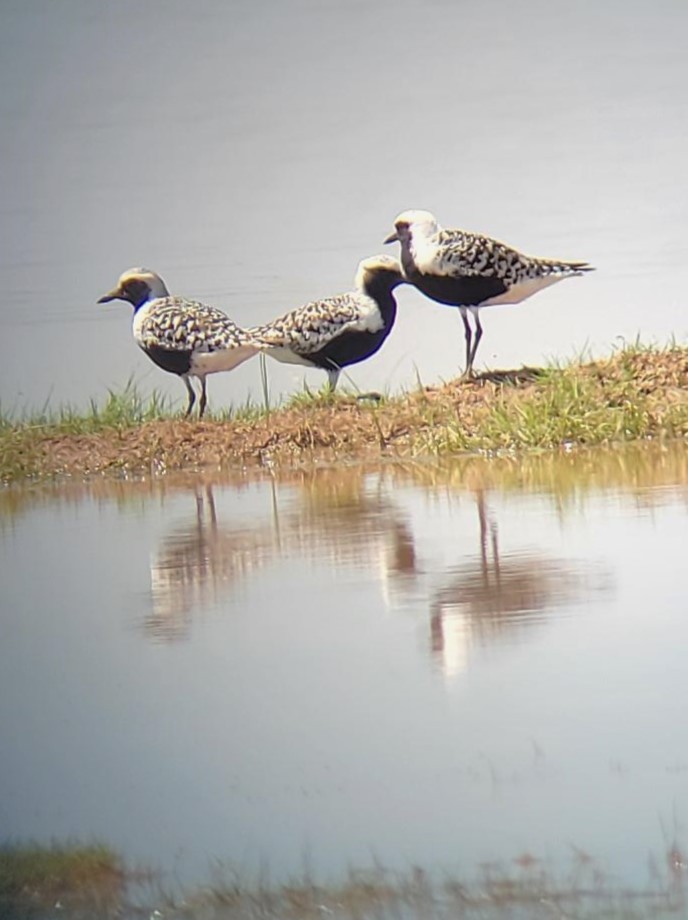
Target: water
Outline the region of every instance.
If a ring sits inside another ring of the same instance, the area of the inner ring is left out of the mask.
[[[127,305],[95,306],[124,268],[143,263],[159,271],[175,293],[201,297],[226,309],[240,324],[260,323],[298,304],[350,287],[358,260],[379,251],[397,212],[410,207],[431,208],[443,223],[489,232],[535,254],[589,259],[600,271],[538,295],[521,307],[488,311],[478,365],[509,367],[573,356],[586,347],[604,354],[622,338],[662,341],[685,337],[687,203],[684,176],[688,150],[687,6],[674,0],[569,4],[555,0],[460,2],[403,0],[295,0],[122,2],[97,7],[85,0],[3,2],[0,34],[0,290],[0,396],[3,408],[16,410],[67,401],[82,406],[135,376],[146,392],[158,387],[183,405],[181,383],[157,370],[132,343]],[[463,358],[462,330],[456,312],[425,301],[413,290],[403,289],[397,328],[378,356],[350,373],[361,390],[405,387],[454,376]],[[252,362],[210,382],[211,403],[216,407],[260,397],[258,365]],[[323,375],[269,363],[273,396],[320,382]]]
[[[1,825],[4,838],[104,840],[127,856],[192,881],[202,880],[215,858],[251,872],[266,864],[277,879],[308,867],[331,877],[351,864],[473,869],[483,862],[511,863],[529,854],[555,868],[586,852],[610,876],[637,884],[647,877],[649,853],[660,861],[671,845],[684,846],[688,798],[686,627],[683,582],[688,470],[687,449],[683,444],[499,461],[470,458],[449,464],[318,471],[277,479],[179,477],[129,482],[99,480],[0,492],[0,578],[2,586],[0,661]]]

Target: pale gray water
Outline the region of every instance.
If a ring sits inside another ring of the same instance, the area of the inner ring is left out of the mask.
[[[0,655],[0,827],[5,838],[103,840],[132,858],[198,880],[216,857],[253,872],[262,863],[277,878],[307,866],[329,876],[377,858],[386,866],[473,871],[480,862],[513,860],[527,853],[555,868],[584,851],[612,878],[643,883],[650,852],[660,861],[674,842],[684,849],[688,802],[688,766],[685,584],[688,454],[679,444],[670,450],[639,449],[493,463],[472,459],[447,466],[323,471],[279,481],[168,479],[155,482],[77,484],[0,492],[0,576],[2,604]]]
[[[572,356],[586,346],[605,353],[621,338],[665,341],[686,336],[688,104],[688,6],[678,0],[641,2],[464,0],[254,0],[96,4],[83,0],[4,0],[0,13],[0,399],[11,410],[69,401],[82,405],[135,375],[146,391],[159,387],[183,403],[182,384],[153,367],[131,342],[129,307],[94,304],[127,266],[144,263],[159,271],[175,293],[204,298],[226,309],[241,324],[258,323],[308,300],[349,288],[359,258],[378,252],[396,214],[407,207],[430,207],[443,223],[485,231],[536,254],[589,259],[600,271],[538,295],[522,306],[489,310],[478,365],[502,367]],[[378,356],[350,373],[361,389],[407,386],[454,376],[464,353],[456,312],[430,303],[404,288],[397,329]],[[257,363],[210,382],[214,406],[260,398]],[[304,371],[269,364],[274,395],[301,387]],[[316,372],[306,373],[311,386],[322,380]]]

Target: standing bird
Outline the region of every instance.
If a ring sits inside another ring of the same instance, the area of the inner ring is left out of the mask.
[[[220,310],[195,301],[169,295],[166,285],[158,274],[145,268],[132,268],[123,273],[114,289],[99,299],[97,303],[105,303],[117,299],[127,301],[134,307],[133,332],[135,340],[152,361],[164,370],[179,375],[185,383],[189,397],[186,415],[190,415],[197,396],[190,382],[190,377],[197,377],[201,383],[199,418],[203,416],[207,404],[206,375],[231,370],[261,350],[247,332],[238,326]]]
[[[487,306],[519,303],[538,291],[567,278],[579,276],[594,269],[586,262],[553,260],[528,256],[493,238],[459,229],[442,229],[432,213],[422,210],[406,210],[395,219],[395,231],[385,239],[385,243],[399,241],[401,245],[401,260],[405,279],[430,298],[441,303],[458,307],[464,324],[466,345],[465,379],[472,377],[474,360],[483,331],[479,317],[479,310]],[[475,332],[471,328],[468,317],[469,312],[474,316]]]
[[[250,336],[260,342],[265,352],[278,361],[326,370],[330,389],[334,392],[342,368],[364,360],[377,352],[390,332],[395,321],[397,305],[392,291],[404,281],[401,266],[397,260],[382,254],[364,259],[358,266],[354,291],[308,303],[264,325],[247,330]]]

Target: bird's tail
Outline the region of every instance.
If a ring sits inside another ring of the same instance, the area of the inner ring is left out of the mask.
[[[578,275],[595,270],[595,267],[589,263],[584,261],[575,261],[544,259],[536,259],[539,269],[545,274],[550,274],[562,276],[562,277]]]

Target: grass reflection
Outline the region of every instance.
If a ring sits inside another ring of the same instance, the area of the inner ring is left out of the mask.
[[[432,459],[366,464],[329,466],[308,470],[298,468],[275,471],[258,469],[229,471],[203,470],[167,473],[163,475],[133,473],[28,483],[0,488],[0,519],[20,515],[30,508],[53,503],[77,503],[85,498],[101,501],[114,501],[128,508],[137,503],[141,505],[150,497],[164,499],[188,490],[209,485],[241,489],[254,482],[266,481],[299,486],[312,502],[336,504],[360,488],[359,483],[371,473],[379,476],[381,484],[422,486],[431,489],[458,489],[470,491],[521,491],[542,493],[563,504],[598,490],[611,489],[637,495],[640,500],[649,500],[648,492],[663,487],[679,487],[688,483],[688,445],[682,440],[670,441],[645,441],[590,448],[579,447],[538,453],[486,455],[472,454],[439,461]]]

